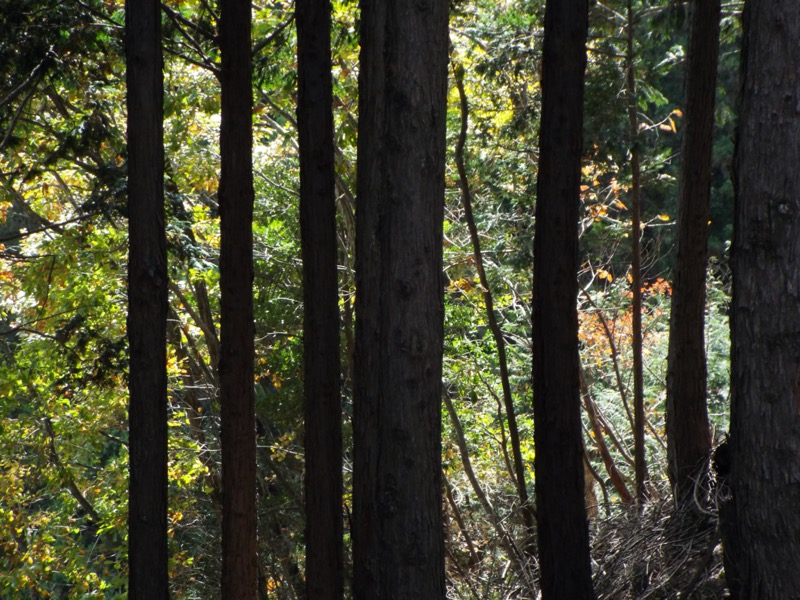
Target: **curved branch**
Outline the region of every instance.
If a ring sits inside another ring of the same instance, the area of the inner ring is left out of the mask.
[[[521,452],[520,440],[511,391],[505,341],[494,309],[493,298],[484,267],[479,237],[472,209],[471,193],[468,182],[464,157],[464,148],[466,143],[468,120],[468,105],[463,80],[463,69],[460,65],[454,68],[454,76],[460,100],[461,126],[455,151],[455,155],[462,197],[462,202],[474,252],[476,269],[480,279],[488,324],[496,343],[503,396],[508,423],[516,478],[516,485],[521,504],[521,512],[527,535],[531,536],[535,521],[535,511],[527,493],[525,470]]]
[[[525,573],[524,564],[524,557],[503,525],[501,520],[485,493],[472,467],[464,433],[461,423],[449,394],[443,394],[445,404],[452,423],[463,466],[464,471],[479,502],[489,518],[510,559],[517,565],[521,574]]]
[[[69,492],[89,516],[95,524],[101,523],[101,518],[93,506],[80,490],[74,480],[70,471],[61,461],[55,445],[55,434],[51,419],[44,416],[43,421],[45,432],[48,438],[47,445],[50,456],[52,462],[59,472],[64,483]]]

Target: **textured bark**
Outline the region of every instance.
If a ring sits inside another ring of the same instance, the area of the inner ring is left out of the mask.
[[[330,36],[331,21],[329,0],[298,0],[296,10],[298,42],[298,118],[300,165],[300,217],[303,265],[304,315],[305,478],[306,545],[306,589],[308,599],[337,600],[343,597],[342,454],[336,220]]]
[[[579,600],[594,597],[589,556],[589,540],[584,497],[584,474],[580,408],[577,296],[579,188],[583,115],[583,90],[588,13],[587,0],[548,0],[546,7],[542,82],[543,100],[537,192],[534,257],[533,322],[534,359],[533,363],[534,395],[536,497],[542,596],[545,600]]]
[[[129,0],[126,4],[126,53],[127,75],[129,250],[128,279],[128,335],[130,350],[129,388],[130,392],[129,419],[130,465],[129,501],[129,598],[151,600],[168,598],[167,500],[167,411],[166,332],[168,303],[163,181],[164,164],[163,145],[163,85],[160,16],[160,4],[155,0]]]
[[[443,217],[448,40],[446,0],[375,0],[362,2],[358,164],[358,201],[356,215],[356,337],[354,387],[354,519],[353,526],[354,596],[360,600],[424,600],[445,598],[441,465],[441,389],[443,338],[442,234]]]
[[[736,201],[733,255],[732,374],[731,470],[730,481],[736,519],[728,523],[734,530],[732,547],[726,548],[736,567],[734,593],[747,600],[796,598],[800,587],[800,435],[800,169],[800,103],[800,4],[792,0],[750,0],[745,4],[743,65],[744,73],[740,121],[735,164]]]
[[[252,224],[253,206],[252,147],[252,98],[250,40],[251,4],[245,0],[222,0],[220,4],[221,90],[221,115],[220,138],[221,172],[219,192],[219,208],[221,221],[220,274],[220,358],[218,366],[221,400],[221,436],[223,503],[222,526],[222,597],[234,600],[255,600],[257,596],[256,450],[254,400],[254,357]]]
[[[708,232],[716,77],[719,42],[720,0],[694,0],[692,4],[685,89],[684,134],[679,188],[677,257],[674,273],[668,363],[666,417],[669,476],[678,504],[688,506],[693,502],[695,482],[704,488],[711,445],[706,395],[707,383],[704,326]]]

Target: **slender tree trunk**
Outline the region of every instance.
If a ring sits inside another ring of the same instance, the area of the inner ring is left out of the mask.
[[[634,429],[634,465],[636,484],[636,499],[640,505],[646,500],[648,479],[646,458],[643,371],[641,248],[641,192],[640,153],[638,137],[639,128],[638,123],[634,44],[634,15],[632,5],[632,0],[628,0],[627,15],[628,22],[627,35],[627,61],[626,70],[629,125],[631,138],[632,210],[631,250],[632,330]]]
[[[800,433],[800,169],[800,76],[800,2],[751,0],[745,4],[742,99],[735,163],[736,204],[733,261],[731,460],[730,482],[735,519],[722,525],[729,527],[726,566],[734,566],[731,588],[736,597],[752,600],[796,599],[800,585]]]
[[[536,497],[542,596],[544,600],[577,600],[594,598],[589,555],[589,541],[584,494],[583,446],[581,433],[577,303],[578,239],[579,196],[583,123],[583,97],[588,19],[587,0],[548,0],[546,5],[542,84],[543,98],[537,190],[533,296],[533,359]]]
[[[455,71],[454,77],[460,100],[461,124],[455,151],[455,155],[465,219],[469,230],[475,261],[475,266],[479,276],[488,324],[496,344],[503,397],[503,402],[508,422],[513,460],[513,474],[520,501],[520,512],[526,532],[526,547],[533,555],[534,547],[533,541],[535,512],[528,495],[524,462],[522,458],[520,438],[513,401],[505,342],[494,308],[493,297],[484,266],[479,235],[472,209],[472,196],[466,170],[464,155],[468,126],[469,108],[463,80],[463,67],[459,66]]]
[[[337,600],[343,597],[342,452],[340,379],[336,219],[330,32],[331,20],[329,0],[298,0],[296,8],[298,43],[298,117],[300,164],[300,216],[303,264],[304,324],[306,572],[307,598],[321,600]]]
[[[221,92],[221,116],[220,137],[221,175],[219,191],[219,206],[221,222],[220,273],[221,307],[219,378],[221,398],[221,435],[223,502],[222,529],[222,597],[234,600],[256,600],[257,593],[256,447],[254,401],[254,355],[252,221],[253,211],[251,42],[251,7],[247,0],[220,0]]]
[[[156,600],[168,597],[167,494],[167,408],[166,333],[168,302],[168,285],[163,184],[164,163],[163,144],[163,87],[160,4],[155,0],[127,0],[126,5],[126,48],[128,127],[128,204],[129,210],[128,335],[130,349],[129,404],[130,477],[129,498],[129,598],[139,600]]]
[[[695,485],[705,486],[708,459],[711,447],[706,395],[707,379],[704,327],[706,275],[716,76],[719,41],[720,0],[692,0],[686,79],[686,97],[684,134],[679,189],[677,258],[674,272],[668,364],[666,416],[669,476],[678,504],[688,507],[693,498]]]
[[[354,515],[353,530],[354,594],[358,600],[384,599],[429,600],[445,598],[441,463],[441,392],[443,332],[442,242],[448,42],[447,0],[379,0],[361,2],[361,59],[359,89],[358,200],[356,215],[356,337],[354,384]]]

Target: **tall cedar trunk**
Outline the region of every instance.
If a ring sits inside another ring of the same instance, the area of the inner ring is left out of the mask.
[[[542,597],[546,600],[579,600],[594,597],[590,565],[588,528],[584,498],[584,473],[580,410],[577,298],[579,189],[580,185],[583,112],[583,96],[588,10],[587,0],[548,0],[546,5],[542,84],[543,97],[537,191],[534,261],[533,305],[535,458],[536,496]]]
[[[304,318],[305,454],[306,570],[307,598],[337,600],[343,597],[342,461],[337,262],[334,155],[330,35],[331,21],[329,0],[298,0],[296,10],[298,42],[298,114],[300,165],[300,216],[303,264]]]
[[[254,402],[254,355],[252,221],[253,211],[251,42],[251,9],[248,0],[221,0],[220,34],[221,62],[221,115],[220,138],[221,172],[219,192],[219,206],[221,221],[220,272],[221,303],[219,380],[221,397],[221,435],[223,502],[222,527],[222,597],[234,600],[255,600],[257,596],[256,448]]]
[[[385,599],[425,600],[445,598],[441,463],[441,389],[443,337],[442,228],[443,217],[448,40],[446,0],[373,0],[361,2],[361,66],[359,86],[358,197],[356,220],[356,334],[354,396],[354,517],[353,528],[354,594],[358,600]]]
[[[634,32],[634,17],[632,0],[628,0],[627,9],[627,38],[626,77],[629,126],[631,141],[631,195],[632,199],[631,254],[631,282],[632,342],[634,425],[634,447],[636,494],[637,501],[640,505],[645,501],[647,494],[646,484],[648,479],[646,458],[643,368],[642,299],[641,254],[641,222],[642,206],[639,131],[635,69]]]
[[[736,202],[733,258],[731,475],[730,480],[734,506],[733,535],[728,537],[737,573],[739,584],[733,591],[746,600],[796,598],[800,587],[800,433],[800,171],[800,75],[800,4],[793,0],[750,0],[745,6],[743,67],[744,73],[740,121],[735,163]]]
[[[695,483],[704,484],[711,443],[706,397],[707,381],[704,328],[706,272],[716,76],[719,41],[720,0],[693,0],[692,7],[685,89],[686,94],[684,135],[679,190],[677,258],[674,273],[668,363],[666,421],[669,478],[679,504],[689,506],[694,496]]]
[[[150,600],[168,598],[167,499],[167,408],[166,333],[168,302],[168,286],[163,184],[164,161],[163,146],[163,88],[160,3],[155,0],[129,0],[126,4],[126,39],[128,146],[129,263],[128,268],[128,335],[130,350],[129,388],[130,392],[129,419],[130,467],[129,502],[129,595],[131,599]]]

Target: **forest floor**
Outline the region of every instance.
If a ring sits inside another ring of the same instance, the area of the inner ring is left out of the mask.
[[[664,499],[647,502],[641,512],[634,510],[624,511],[605,519],[597,519],[592,525],[592,554],[595,558],[594,571],[594,584],[598,600],[665,600],[669,599],[720,600],[728,597],[724,574],[717,516],[713,510],[697,510],[686,516],[679,515],[675,509],[670,494],[664,494]]]

